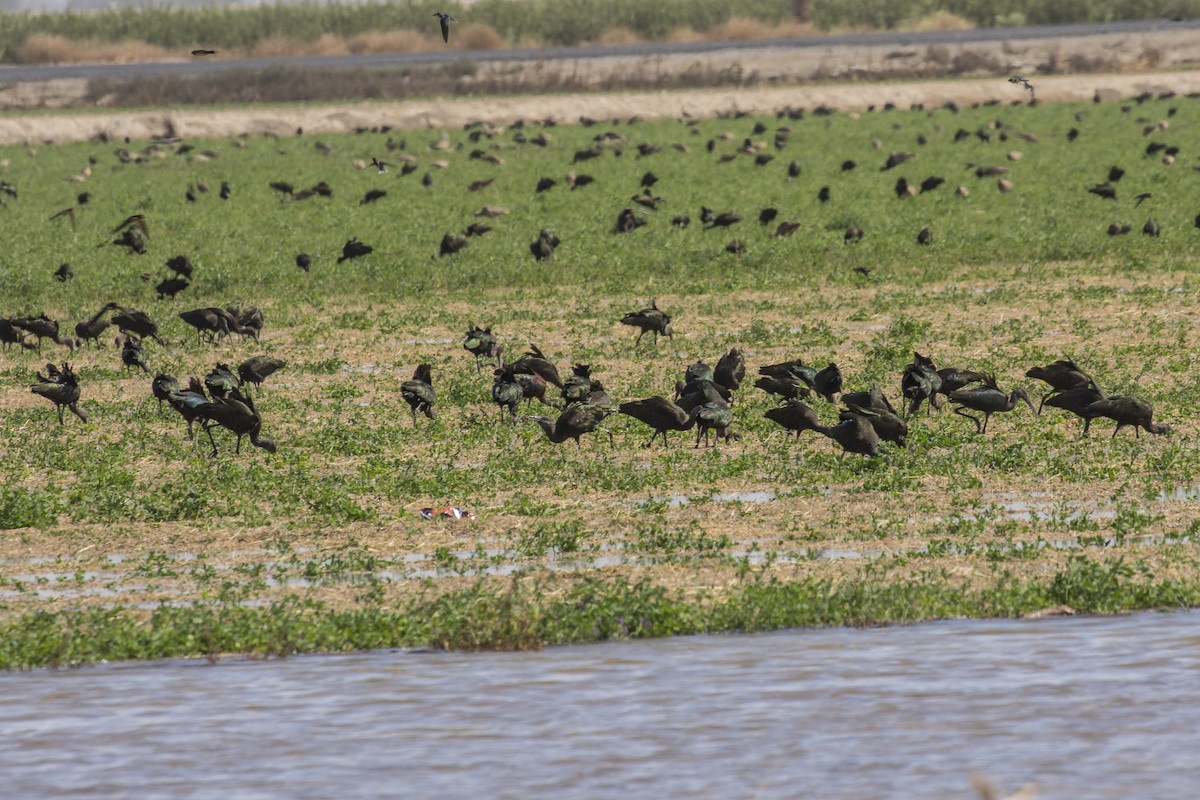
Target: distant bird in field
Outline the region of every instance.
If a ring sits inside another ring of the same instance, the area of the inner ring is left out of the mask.
[[[555,234],[544,229],[539,232],[538,238],[529,245],[530,253],[539,261],[550,259],[561,242]]]
[[[1091,403],[1086,410],[1089,414],[1110,418],[1117,422],[1113,437],[1125,426],[1134,426],[1135,437],[1140,438],[1140,429],[1145,429],[1148,433],[1159,435],[1169,433],[1169,426],[1152,421],[1153,410],[1149,403],[1143,399],[1132,395],[1115,395]]]
[[[191,55],[198,57],[203,57],[217,54],[220,51],[209,49],[195,49],[191,51]]]
[[[302,252],[295,257],[295,263],[297,267],[306,272],[310,271],[312,261],[310,255]]]
[[[121,353],[121,359],[124,366],[128,368],[139,368],[144,372],[149,372],[145,358],[145,354],[140,341],[137,337],[125,335]]]
[[[69,263],[63,262],[52,275],[54,279],[60,282],[66,282],[74,277],[73,269]]]
[[[448,43],[449,29],[449,22],[458,22],[447,13],[439,11],[432,14],[439,18],[440,28],[444,42]]]
[[[347,260],[367,255],[373,252],[373,247],[361,242],[356,237],[348,240],[343,246],[342,255],[337,258],[337,264]]]
[[[271,375],[286,366],[286,360],[267,356],[253,356],[239,365],[236,371],[241,382],[253,384],[256,388],[260,388],[263,381]]]
[[[466,238],[449,233],[446,233],[441,241],[439,249],[439,256],[445,256],[455,254],[467,246],[468,242]]]
[[[619,406],[618,412],[632,417],[652,428],[654,432],[650,440],[642,446],[649,448],[660,434],[663,439],[664,447],[668,447],[667,432],[671,430],[684,431],[694,426],[695,420],[689,418],[688,413],[674,403],[660,396],[653,396],[645,399],[623,403]]]
[[[502,347],[498,342],[490,327],[482,328],[475,325],[467,331],[463,344],[463,348],[475,356],[477,370],[478,372],[482,360],[495,358],[497,362],[497,367],[501,367]]]
[[[621,319],[619,323],[639,328],[640,332],[635,342],[635,349],[646,332],[653,332],[653,340],[656,347],[659,333],[673,339],[673,329],[671,323],[671,316],[657,308],[656,301],[652,299],[651,305],[638,311],[626,313]]]
[[[360,201],[359,205],[366,205],[387,196],[387,190],[373,189],[366,192],[364,196]]]
[[[68,363],[63,363],[60,369],[51,364],[46,364],[46,374],[36,373],[37,383],[31,385],[31,391],[55,403],[60,425],[64,423],[63,408],[67,408],[84,422],[87,422],[87,413],[77,405],[80,395],[78,380]]]
[[[419,411],[432,420],[436,418],[436,413],[434,406],[436,399],[436,394],[431,384],[431,366],[427,363],[422,363],[416,369],[412,379],[402,382],[400,389],[401,396],[410,407],[414,425],[416,425],[416,416]]]

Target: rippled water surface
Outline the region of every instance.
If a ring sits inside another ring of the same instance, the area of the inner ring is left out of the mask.
[[[880,629],[788,631],[769,635],[696,637],[552,649],[534,654],[460,654],[393,652],[256,661],[136,663],[80,670],[0,675],[0,765],[5,797],[280,797],[743,798],[977,798],[968,777],[979,772],[1004,794],[1035,782],[1039,798],[1173,798],[1198,796],[1200,761],[1194,746],[1200,691],[1200,614],[1176,613],[1103,618],[952,622]]]

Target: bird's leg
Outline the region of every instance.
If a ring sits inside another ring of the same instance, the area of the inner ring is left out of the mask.
[[[215,458],[218,454],[217,445],[216,447],[215,440],[211,433],[211,425],[206,422],[203,425],[204,429],[208,436],[213,449],[209,457]]]
[[[1053,390],[1052,392],[1045,394],[1042,398],[1039,404],[1037,409],[1036,416],[1040,416],[1046,400],[1053,394]]]
[[[983,425],[980,433],[986,433],[987,424],[990,420],[991,412],[985,412]]]
[[[62,425],[64,424],[63,406],[56,404],[56,409],[58,416],[59,424]]]
[[[242,438],[243,438],[241,434],[238,434],[236,444],[235,450],[235,454],[240,454],[240,443]]]
[[[638,346],[640,342],[646,331],[644,328],[639,334],[635,340],[635,351]],[[39,342],[40,345],[40,339]]]
[[[954,409],[954,413],[969,419],[975,424],[977,433],[981,433],[981,424],[978,418],[973,415],[967,413],[960,407]]]

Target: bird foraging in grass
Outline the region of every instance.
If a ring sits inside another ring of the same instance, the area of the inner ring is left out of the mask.
[[[439,11],[432,14],[439,18],[440,28],[444,42],[448,43],[449,27],[449,22],[457,22],[447,13]]]

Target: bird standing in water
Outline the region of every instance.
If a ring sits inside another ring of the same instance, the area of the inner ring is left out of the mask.
[[[445,43],[448,43],[449,27],[449,22],[457,22],[448,13],[440,12],[434,12],[434,16],[439,18],[441,32]]]

